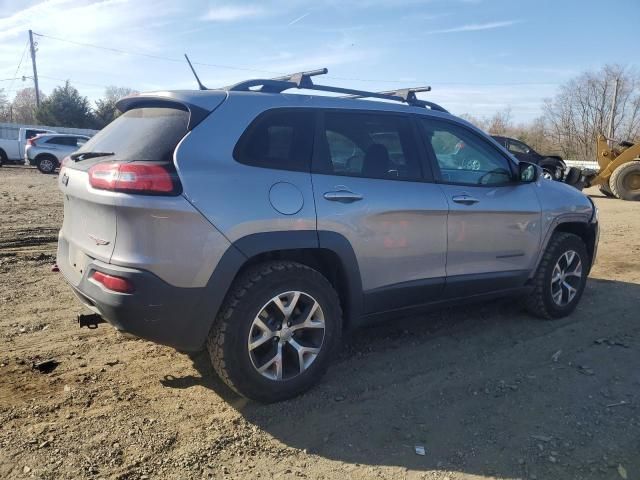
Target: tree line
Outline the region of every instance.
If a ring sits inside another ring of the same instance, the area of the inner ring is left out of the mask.
[[[17,92],[13,100],[11,102],[0,88],[0,122],[9,122],[23,124],[37,124],[53,126],[95,129],[101,129],[116,118],[118,114],[116,103],[119,99],[138,92],[130,88],[111,86],[107,87],[103,97],[99,99],[92,105],[88,98],[80,94],[78,90],[67,81],[63,86],[56,87],[49,96],[40,91],[40,107],[36,105],[35,88],[25,88]]]
[[[553,98],[545,99],[542,106],[542,115],[527,124],[516,124],[513,120],[511,109],[507,108],[487,118],[480,118],[469,115],[462,116],[484,130],[493,134],[513,137],[525,142],[543,154],[559,154],[568,159],[589,160],[596,160],[595,142],[598,134],[609,135],[609,123],[612,119],[611,138],[618,141],[640,142],[640,75],[635,71],[619,65],[606,65],[600,69],[582,73],[559,87],[558,92]],[[616,82],[618,85],[615,104],[614,97]]]

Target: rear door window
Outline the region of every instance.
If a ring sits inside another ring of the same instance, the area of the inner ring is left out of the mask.
[[[514,140],[509,140],[509,148],[507,149],[513,153],[519,153],[526,154],[530,153],[530,149],[524,143]]]
[[[248,165],[260,167],[300,171],[309,171],[312,150],[314,130],[314,115],[311,111],[303,110],[287,110],[269,110],[254,120],[241,137],[234,150],[234,157],[238,162]]]
[[[129,110],[117,118],[84,144],[77,152],[114,152],[109,160],[171,162],[175,148],[188,130],[189,113],[185,110],[169,107],[143,107]]]
[[[314,170],[318,173],[396,180],[418,180],[422,178],[417,144],[411,121],[408,117],[398,115],[382,114],[375,112],[359,112],[327,111],[324,115],[324,123],[316,149],[314,161]]]
[[[50,144],[68,146],[76,146],[76,138],[74,137],[53,137],[45,143]]]

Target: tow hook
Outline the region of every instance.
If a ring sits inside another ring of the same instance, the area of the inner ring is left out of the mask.
[[[86,327],[90,329],[95,329],[98,325],[102,323],[107,323],[99,314],[93,313],[91,314],[80,314],[77,316],[78,322],[80,328]]]

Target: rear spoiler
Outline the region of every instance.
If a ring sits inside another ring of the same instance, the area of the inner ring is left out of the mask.
[[[187,111],[189,115],[188,129],[191,130],[222,103],[227,97],[228,93],[224,91],[204,91],[200,92],[186,91],[166,91],[162,92],[154,92],[131,95],[123,98],[116,103],[116,107],[123,113],[134,108],[151,107],[161,107],[176,108]]]

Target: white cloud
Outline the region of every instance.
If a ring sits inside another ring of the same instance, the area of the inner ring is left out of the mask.
[[[208,21],[229,22],[247,18],[260,16],[266,13],[266,10],[262,7],[254,5],[227,5],[223,6],[211,7],[207,13],[201,18]]]
[[[500,28],[508,27],[523,22],[520,20],[509,20],[507,21],[500,21],[483,23],[475,24],[469,24],[445,29],[435,30],[427,32],[431,34],[444,33],[451,33],[464,32],[477,31],[490,30]]]

